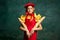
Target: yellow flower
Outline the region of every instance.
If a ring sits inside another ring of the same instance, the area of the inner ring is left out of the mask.
[[[26,16],[25,15],[21,15],[21,17],[20,17],[23,22],[25,22],[25,18]]]
[[[35,12],[34,16],[35,14],[35,19],[37,23],[41,18],[41,15],[39,13],[37,16]]]

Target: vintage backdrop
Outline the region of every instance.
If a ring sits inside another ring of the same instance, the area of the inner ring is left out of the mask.
[[[23,40],[23,33],[20,29],[19,31],[20,22],[18,21],[18,17],[19,17],[23,14],[25,13],[24,4],[26,4],[28,2],[33,2],[36,6],[35,7],[35,11],[38,15],[39,12],[42,16],[46,16],[46,19],[42,22],[43,30],[42,31],[38,31],[38,33],[37,40],[60,40],[60,0],[0,0],[0,40]]]

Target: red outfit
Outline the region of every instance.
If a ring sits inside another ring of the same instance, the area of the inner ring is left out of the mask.
[[[30,32],[32,28],[33,28],[36,23],[35,18],[33,12],[32,14],[26,13],[25,23],[29,31]],[[29,39],[27,36],[25,31],[24,33],[24,40],[36,40],[37,36],[37,31],[35,31]],[[28,16],[30,16],[30,19],[28,19]]]
[[[34,15],[34,13],[30,14],[27,12],[26,13],[25,23],[29,31],[30,32],[36,23]],[[35,31],[29,39],[27,36],[25,31],[24,33],[24,40],[36,40],[37,36],[37,32]],[[32,3],[27,3],[27,5],[26,3],[24,7],[27,8],[29,6],[35,7],[33,6],[36,6]],[[28,17],[29,15],[29,19]]]

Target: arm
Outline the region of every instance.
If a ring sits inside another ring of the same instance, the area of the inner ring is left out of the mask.
[[[42,30],[42,25],[40,24],[41,25],[37,25],[40,27],[35,28],[34,31]]]
[[[26,30],[28,31],[27,27],[24,23],[20,18],[18,18],[21,23]],[[24,29],[22,27],[19,28]]]
[[[22,31],[26,31],[26,29],[24,27],[20,26],[20,28]]]
[[[29,38],[30,38],[30,34],[28,30],[25,28],[21,26],[20,25],[20,29],[23,31],[25,31],[28,37]]]
[[[35,28],[37,28],[40,23],[45,19],[45,16],[43,17],[38,21],[34,27]],[[41,26],[41,25],[40,24],[40,26]]]
[[[21,23],[23,26],[24,27],[20,27],[21,30],[26,31],[26,33],[28,37],[29,38],[30,38],[30,34],[28,29],[27,28],[27,27],[24,23],[20,18],[18,18]]]
[[[23,21],[19,18],[18,18],[21,23],[23,26],[23,27],[27,29],[27,28]]]
[[[35,28],[31,30],[31,36],[34,32],[35,31],[42,30],[42,25],[40,23],[39,27]]]
[[[40,19],[35,25],[35,26],[32,28],[32,30],[31,30],[31,36],[34,33],[34,30],[42,30],[42,25],[40,23],[45,19],[45,16]],[[38,25],[40,26],[38,27]],[[40,24],[40,25],[39,24]]]

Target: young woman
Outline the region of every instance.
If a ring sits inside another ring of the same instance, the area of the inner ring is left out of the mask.
[[[23,26],[20,26],[20,29],[24,31],[24,40],[37,40],[37,32],[38,30],[42,30],[42,26],[41,23],[45,18],[46,17],[41,17],[41,15],[40,14],[36,15],[34,12],[35,8],[33,7],[36,6],[32,3],[26,3],[28,4],[24,4],[26,5],[24,6],[26,10],[26,15],[22,15],[20,16],[22,17],[18,18],[21,23]]]

